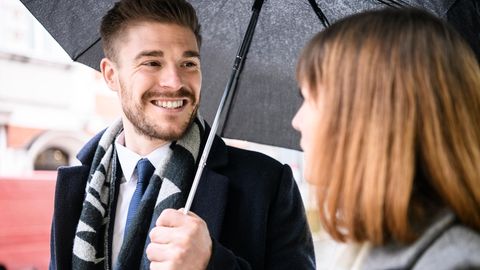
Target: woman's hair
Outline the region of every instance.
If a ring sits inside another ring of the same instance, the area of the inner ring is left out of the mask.
[[[378,245],[390,240],[410,242],[419,235],[418,225],[423,218],[433,217],[432,208],[450,208],[464,224],[480,231],[480,68],[473,52],[459,35],[445,23],[426,12],[414,9],[400,10],[387,10],[369,11],[345,18],[315,36],[304,49],[297,65],[297,79],[321,106],[313,149],[314,161],[307,174],[317,187],[320,219],[325,229],[336,239],[342,241],[368,241]]]

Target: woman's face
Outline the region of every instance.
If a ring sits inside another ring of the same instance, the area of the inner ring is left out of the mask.
[[[303,98],[303,102],[301,106],[292,120],[292,124],[293,128],[300,132],[301,136],[300,145],[304,153],[305,157],[305,170],[304,174],[307,180],[311,181],[313,179],[308,179],[308,175],[307,171],[311,168],[314,161],[314,146],[315,136],[321,113],[321,107],[318,100],[313,97],[310,90],[305,83],[302,83],[300,89],[301,94]]]

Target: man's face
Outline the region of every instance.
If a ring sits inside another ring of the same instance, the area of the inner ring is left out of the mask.
[[[201,77],[199,50],[194,34],[190,29],[178,25],[153,22],[142,22],[131,25],[127,28],[124,35],[115,44],[117,58],[115,64],[118,93],[124,115],[123,119],[124,125],[130,125],[137,134],[156,140],[169,141],[180,139],[190,125],[196,115],[200,99]]]

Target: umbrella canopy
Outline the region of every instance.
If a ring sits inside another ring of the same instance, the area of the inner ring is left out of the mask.
[[[320,8],[331,23],[352,13],[388,6],[412,6],[427,9],[443,18],[447,18],[447,12],[457,0],[430,0],[426,1],[414,0],[392,1],[382,0],[335,0],[267,0],[263,5],[253,39],[229,109],[225,116],[225,125],[220,124],[218,132],[223,137],[246,140],[266,144],[298,149],[299,135],[291,128],[290,121],[301,102],[294,77],[296,60],[302,47],[313,35],[324,28],[314,7]],[[244,36],[251,14],[253,0],[189,0],[197,11],[202,27],[203,42],[201,50],[203,76],[201,113],[208,121],[213,119],[232,68],[236,54]],[[100,61],[103,56],[99,34],[100,18],[113,6],[114,0],[95,1],[91,0],[80,1],[58,0],[21,0],[25,5],[75,61],[83,63],[98,70]],[[460,0],[464,2],[476,0]]]

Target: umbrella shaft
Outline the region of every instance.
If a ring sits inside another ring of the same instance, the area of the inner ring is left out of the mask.
[[[224,111],[230,107],[230,103],[225,102],[230,99],[231,95],[234,94],[236,85],[252,40],[258,19],[264,0],[256,0],[252,8],[253,12],[243,40],[234,62],[231,76],[226,86],[212,125],[211,129],[201,156],[199,164],[184,209],[184,214],[187,214],[190,209],[204,168],[215,136],[217,132],[220,119]]]

